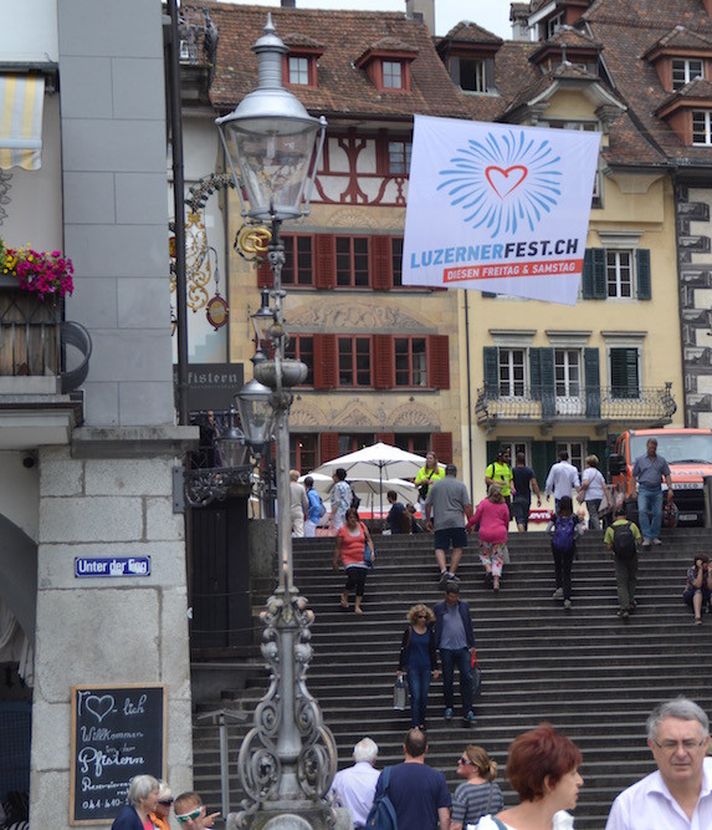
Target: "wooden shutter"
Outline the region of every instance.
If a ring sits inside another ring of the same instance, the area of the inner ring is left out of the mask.
[[[314,278],[316,288],[325,289],[333,289],[336,284],[336,273],[335,244],[334,235],[330,234],[317,234],[314,239],[314,246],[315,250],[314,261]]]
[[[431,433],[431,446],[432,450],[436,455],[439,462],[447,464],[452,462],[453,451],[452,448],[452,433],[447,432],[441,433]]]
[[[376,174],[383,176],[388,175],[389,171],[388,152],[388,133],[382,129],[377,136],[375,141],[376,161]]]
[[[638,350],[634,347],[628,348],[610,348],[610,381],[612,396],[616,398],[639,398]]]
[[[483,469],[483,473],[485,472],[487,467],[496,460],[497,454],[500,447],[500,441],[486,441],[486,454],[485,463]]]
[[[257,284],[258,288],[273,288],[273,275],[266,254],[262,259],[258,261],[257,268]]]
[[[319,437],[320,449],[320,461],[322,464],[339,456],[339,433],[321,433]]]
[[[651,273],[650,250],[646,249],[639,249],[635,251],[636,261],[636,284],[637,288],[636,295],[639,300],[651,300]]]
[[[374,236],[370,238],[369,252],[370,250],[370,284],[373,290],[383,291],[393,288],[393,275],[391,249],[391,238],[388,236]]]
[[[485,391],[486,398],[491,399],[495,399],[499,397],[499,378],[498,351],[497,347],[488,346],[483,348],[484,369]]]
[[[395,432],[387,433],[375,433],[375,441],[378,442],[393,446],[395,445]]]
[[[490,93],[494,92],[496,87],[495,80],[495,62],[494,58],[488,58],[484,60],[486,92]]]
[[[451,79],[456,86],[460,86],[460,60],[458,57],[450,56],[448,58],[448,69]]]
[[[596,455],[599,461],[599,468],[605,479],[608,462],[609,449],[607,441],[587,441],[587,455]]]
[[[449,339],[447,335],[431,335],[428,339],[428,385],[433,388],[446,390],[450,388],[449,345]]]
[[[601,409],[600,374],[599,349],[595,348],[584,348],[584,358],[586,402],[586,416],[592,418],[599,418]]]
[[[541,371],[540,348],[529,348],[530,391],[532,400],[541,400]]]
[[[582,295],[583,299],[593,299],[594,295],[593,280],[593,253],[592,249],[588,248],[585,250],[582,279]]]
[[[605,249],[595,247],[592,251],[593,292],[593,299],[607,299],[608,293],[606,267],[606,253]]]
[[[534,441],[531,445],[531,455],[532,461],[531,465],[534,471],[537,482],[543,492],[548,473],[551,467],[555,462],[556,458],[556,449],[554,441]]]
[[[494,292],[482,291],[481,294],[483,298],[492,299],[496,298],[498,293]]]
[[[385,390],[393,388],[395,380],[395,366],[394,343],[393,336],[389,335],[378,334],[373,336],[373,384],[375,389]]]
[[[314,389],[331,389],[337,386],[337,346],[335,334],[316,334],[314,338]]]
[[[540,348],[539,354],[541,386],[542,416],[546,419],[554,416],[556,411],[555,392],[554,348]]]

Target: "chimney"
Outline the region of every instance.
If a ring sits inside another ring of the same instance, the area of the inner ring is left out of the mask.
[[[281,0],[280,4],[282,8],[295,8],[296,6],[296,0]]]
[[[517,2],[513,2],[510,6],[510,20],[512,24],[512,36],[513,40],[526,41],[530,41],[530,34],[528,24],[528,19],[530,11],[529,7],[529,3]]]
[[[435,0],[406,0],[406,18],[420,20],[425,23],[429,30],[431,35],[435,35]]]

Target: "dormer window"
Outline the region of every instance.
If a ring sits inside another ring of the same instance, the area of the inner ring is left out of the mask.
[[[548,19],[544,24],[544,31],[545,39],[548,39],[554,36],[564,24],[564,13],[562,12]]]
[[[693,145],[702,146],[712,146],[712,112],[708,111],[692,111],[692,135]]]
[[[382,64],[383,80],[383,87],[387,89],[403,89],[403,64],[399,61],[383,60]]]
[[[704,62],[700,59],[672,59],[672,85],[673,91],[677,91],[697,77],[704,78]]]
[[[310,85],[309,58],[305,57],[290,56],[288,59],[288,83],[294,85]]]
[[[485,60],[475,60],[459,58],[459,84],[462,90],[482,93],[487,91],[487,81],[485,64]]]

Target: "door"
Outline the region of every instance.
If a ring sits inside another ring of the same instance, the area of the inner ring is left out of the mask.
[[[581,381],[582,374],[581,369],[581,354],[579,349],[555,349],[555,381],[556,415],[580,415],[584,413],[584,399]]]

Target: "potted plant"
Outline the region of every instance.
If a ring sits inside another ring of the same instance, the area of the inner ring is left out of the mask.
[[[10,281],[3,281],[6,286],[17,286],[21,291],[33,294],[38,300],[54,302],[73,292],[73,265],[71,259],[64,256],[59,250],[47,251],[36,251],[28,246],[17,249],[8,248],[0,238],[0,271],[4,277],[9,277]]]

